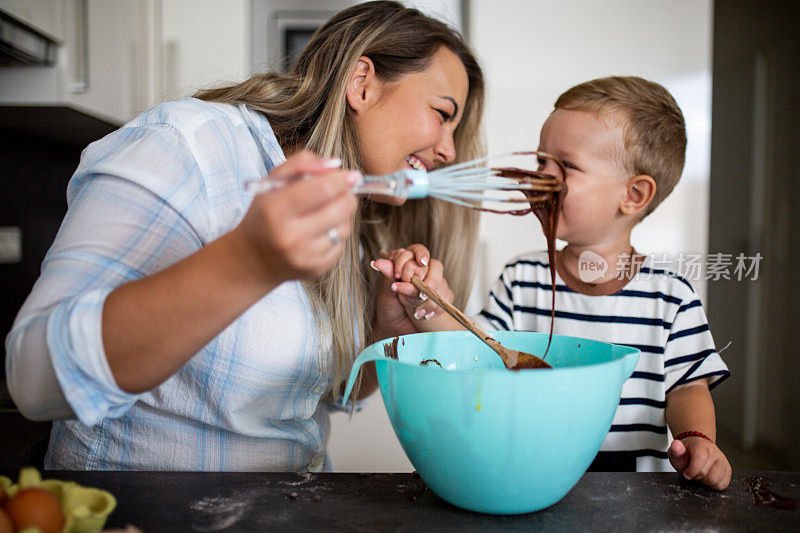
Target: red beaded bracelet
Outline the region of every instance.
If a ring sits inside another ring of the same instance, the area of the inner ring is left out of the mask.
[[[687,437],[700,437],[705,439],[713,443],[714,441],[709,437],[703,433],[698,431],[685,431],[674,437],[675,440],[680,440]]]

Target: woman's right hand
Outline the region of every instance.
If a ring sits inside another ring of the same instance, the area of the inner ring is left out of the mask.
[[[103,308],[102,335],[105,354],[114,379],[122,390],[133,393],[150,390],[171,376],[205,345],[266,294],[287,280],[313,278],[329,270],[343,250],[342,242],[350,235],[356,200],[348,191],[348,178],[353,173],[332,168],[332,162],[303,151],[293,156],[270,173],[270,179],[285,180],[286,186],[268,193],[256,195],[242,221],[231,231],[163,270],[119,286],[108,295]],[[337,229],[338,243],[327,234],[332,228]]]
[[[343,244],[352,231],[352,223],[357,201],[348,191],[358,178],[358,172],[336,169],[336,160],[323,159],[305,150],[289,157],[286,162],[270,171],[269,179],[290,182],[286,186],[264,194],[257,194],[239,226],[234,230],[245,244],[245,255],[250,259],[254,274],[268,285],[277,285],[289,280],[314,278],[320,276],[332,267],[343,250]]]

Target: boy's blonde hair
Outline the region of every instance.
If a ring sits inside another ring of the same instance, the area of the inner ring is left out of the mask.
[[[622,156],[623,169],[633,175],[650,175],[657,185],[655,196],[644,212],[644,217],[652,212],[672,191],[679,180],[683,170],[687,142],[684,117],[674,98],[665,88],[657,83],[637,77],[623,76],[615,76],[592,80],[575,86],[562,94],[555,103],[555,109],[561,109],[596,112],[604,118],[613,113],[619,113],[623,120],[623,132],[624,152]]]

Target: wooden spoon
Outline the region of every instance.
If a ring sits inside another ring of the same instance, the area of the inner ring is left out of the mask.
[[[490,336],[475,323],[454,306],[446,301],[434,290],[414,275],[411,279],[411,283],[421,292],[425,294],[468,330],[478,337],[501,357],[507,369],[516,370],[531,368],[553,368],[542,359],[534,355],[504,347],[496,340]]]

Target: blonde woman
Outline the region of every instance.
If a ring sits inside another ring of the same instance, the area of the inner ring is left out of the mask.
[[[50,469],[317,470],[327,468],[328,406],[336,396],[358,350],[372,341],[417,330],[393,295],[378,297],[379,274],[368,267],[380,250],[420,241],[446,264],[458,267],[446,273],[460,305],[467,297],[476,220],[471,212],[431,200],[407,202],[392,197],[356,198],[347,192],[358,171],[377,175],[412,166],[431,168],[480,155],[479,125],[484,103],[481,69],[459,36],[444,24],[394,2],[370,2],[338,13],[317,32],[288,74],[264,73],[237,85],[203,91],[191,98],[158,106],[86,149],[68,188],[69,210],[35,286],[6,341],[8,386],[20,410],[32,420],[55,420],[45,466]],[[286,186],[254,197],[244,185],[268,175]],[[374,374],[367,373],[360,395],[374,391]]]

